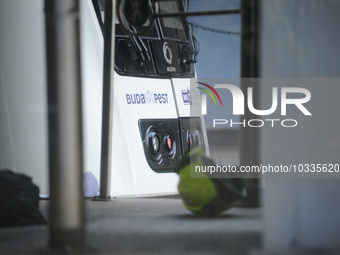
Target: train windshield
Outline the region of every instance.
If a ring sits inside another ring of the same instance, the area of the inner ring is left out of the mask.
[[[187,27],[185,18],[181,17],[167,17],[165,18],[161,18],[160,21],[162,29],[163,35],[165,38],[170,39],[187,40],[187,35],[188,27]],[[160,13],[175,13],[182,12],[183,10],[182,6],[180,6],[178,1],[159,1],[158,4]]]
[[[115,32],[116,36],[115,47],[115,69],[120,75],[167,78],[168,77],[194,77],[194,70],[193,61],[190,61],[190,52],[189,27],[185,17],[174,16],[176,17],[161,17],[154,20],[153,26],[146,32],[138,36],[127,33],[119,22],[119,20],[116,16],[116,21]],[[175,13],[184,12],[184,3],[180,0],[154,0],[154,7],[157,13]],[[104,0],[92,0],[98,19],[100,25],[103,31],[105,11],[104,10]],[[130,28],[136,31],[140,31],[151,25],[148,19],[143,26],[131,25]],[[130,0],[121,0],[125,2]]]
[[[151,30],[141,36],[141,37],[154,38],[158,38],[162,35],[166,39],[171,39],[187,41],[188,39],[188,26],[185,17],[165,17],[163,18],[159,18],[157,22],[160,26],[154,25]],[[174,13],[183,12],[184,8],[181,0],[162,0],[156,1],[154,0],[155,7],[158,13]],[[103,27],[105,12],[104,8],[105,0],[92,0],[100,23]],[[122,36],[126,35],[126,33],[123,29],[119,23],[117,16],[116,17],[116,34]],[[142,28],[150,25],[148,20],[144,25],[139,27],[137,26],[134,28],[138,31],[144,29]]]

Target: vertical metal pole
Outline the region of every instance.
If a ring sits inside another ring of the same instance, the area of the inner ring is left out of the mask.
[[[114,54],[115,32],[115,17],[114,19],[115,11],[115,0],[105,0],[105,7],[104,30],[104,52],[103,75],[103,93],[102,116],[102,129],[101,152],[101,161],[100,184],[100,194],[98,200],[106,200],[110,199],[111,174],[112,140],[112,132],[113,110],[113,101],[114,97],[113,92],[113,84],[114,62]]]
[[[258,62],[257,55],[258,57],[257,34],[257,13],[256,8],[258,0],[242,0],[241,5],[241,32],[242,36],[241,41],[241,78],[257,78],[259,74],[258,71]],[[257,165],[259,157],[258,142],[258,128],[245,127],[241,129],[241,156],[240,154],[241,165]],[[246,120],[257,118],[254,114],[249,111],[248,107],[245,107],[245,114],[244,116]],[[253,97],[254,105],[258,105],[259,101],[258,88],[256,88],[256,83],[255,85]],[[245,82],[241,82],[241,88],[245,96],[247,93],[247,86],[250,86]]]
[[[259,78],[258,61],[259,50],[258,45],[258,14],[257,7],[260,0],[242,0],[241,5],[241,77],[244,81],[241,81],[241,88],[245,96],[247,93],[247,88],[250,83],[245,82],[245,78]],[[244,127],[240,129],[240,165],[258,165],[259,161],[259,128]],[[259,200],[259,184],[258,179],[250,179],[247,184],[248,194],[247,204],[250,205],[259,203],[258,198]],[[254,86],[253,99],[254,105],[259,105],[259,88],[256,88],[257,85],[254,79],[252,82],[252,86]],[[245,113],[244,117],[246,120],[259,118],[249,111],[248,107],[245,107]]]
[[[79,4],[78,0],[45,0],[45,20],[47,61],[48,103],[49,154],[49,171],[50,201],[49,212],[50,216],[49,233],[50,249],[68,252],[81,250],[84,242],[84,215],[83,192],[83,165],[82,132],[81,78],[80,63],[80,39]]]
[[[259,0],[242,0],[241,3],[241,78],[258,78],[259,74],[258,66],[258,55],[259,51],[258,46],[258,6]]]

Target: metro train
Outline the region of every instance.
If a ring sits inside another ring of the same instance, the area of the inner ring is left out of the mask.
[[[164,17],[155,19],[152,28],[142,35],[132,35],[125,32],[117,18],[115,24],[115,61],[113,82],[114,86],[114,100],[112,135],[112,143],[111,196],[144,196],[177,193],[178,176],[174,171],[188,151],[195,146],[203,146],[209,153],[206,131],[203,118],[194,108],[200,104],[200,94],[195,85],[196,40],[186,18],[182,17]],[[29,152],[14,149],[10,151],[11,155],[1,160],[2,167],[13,168],[14,171],[28,173],[41,188],[41,193],[48,195],[48,184],[46,176],[48,172],[47,161],[47,152],[41,152],[47,146],[46,121],[45,76],[44,69],[46,65],[43,26],[43,0],[30,1],[20,1],[20,9],[16,1],[1,1],[0,5],[10,11],[17,12],[16,15],[25,18],[24,22],[14,24],[13,29],[24,30],[24,25],[37,35],[29,45],[22,41],[18,42],[22,47],[23,55],[14,60],[21,64],[22,77],[26,75],[39,82],[41,91],[36,90],[35,85],[28,82],[27,86],[32,88],[31,92],[37,100],[29,100],[30,109],[40,109],[30,115],[25,114],[32,126],[39,123],[39,127],[28,130],[14,130],[9,127],[4,135],[11,133],[11,139],[0,145],[3,150],[16,146],[16,137],[20,134],[32,134],[22,139],[33,146]],[[103,74],[103,17],[105,13],[102,0],[81,0],[81,47],[84,153],[84,173],[91,173],[99,183],[100,175]],[[181,0],[155,1],[160,13],[173,13],[186,11],[187,3]],[[8,112],[13,116],[5,117],[1,114],[1,122],[9,124],[16,113],[19,119],[23,112]],[[28,51],[39,52],[39,56],[34,59],[27,59]],[[8,101],[19,93],[19,89],[11,94],[2,94]],[[31,63],[41,68],[34,71],[24,68]],[[3,68],[2,76],[9,76]],[[12,85],[4,82],[3,87]],[[32,158],[25,164],[27,157]],[[0,64],[4,65],[5,57]]]

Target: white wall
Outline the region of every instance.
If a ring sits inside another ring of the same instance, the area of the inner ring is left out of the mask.
[[[340,2],[331,0],[318,1],[314,0],[262,0],[260,4],[261,17],[260,40],[260,77],[299,78],[335,78],[340,76],[340,35],[338,26],[340,22]],[[264,249],[268,251],[281,251],[285,249],[325,248],[331,250],[340,248],[338,240],[340,236],[340,201],[340,179],[267,179],[263,196],[265,229],[264,236]],[[320,80],[318,84],[313,80],[307,85],[312,94],[312,98],[307,107],[314,115],[308,118],[297,117],[302,121],[294,131],[280,128],[274,129],[269,127],[262,129],[260,138],[261,146],[261,162],[276,164],[305,163],[313,162],[340,163],[340,121],[338,117],[340,113],[340,87],[336,80]],[[261,88],[261,101],[263,105],[270,102],[263,96],[268,88],[264,84]],[[296,86],[293,81],[290,86]]]
[[[0,169],[7,168],[33,177],[33,182],[39,184],[41,194],[47,194],[48,165],[47,156],[48,151],[47,140],[47,122],[45,76],[45,55],[43,9],[42,2],[37,0],[1,0],[0,3]]]

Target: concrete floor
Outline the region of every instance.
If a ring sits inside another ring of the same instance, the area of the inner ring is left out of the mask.
[[[201,218],[190,213],[183,205],[180,198],[138,198],[134,199],[120,199],[104,202],[94,202],[86,199],[86,230],[86,246],[91,254],[225,254],[232,255],[247,254],[251,250],[260,247],[263,224],[261,217],[261,208],[234,208],[215,218]],[[47,253],[48,228],[45,224],[38,226],[32,226],[5,228],[0,228],[0,254],[36,254]],[[48,201],[41,201],[40,206],[42,213],[47,216]]]

